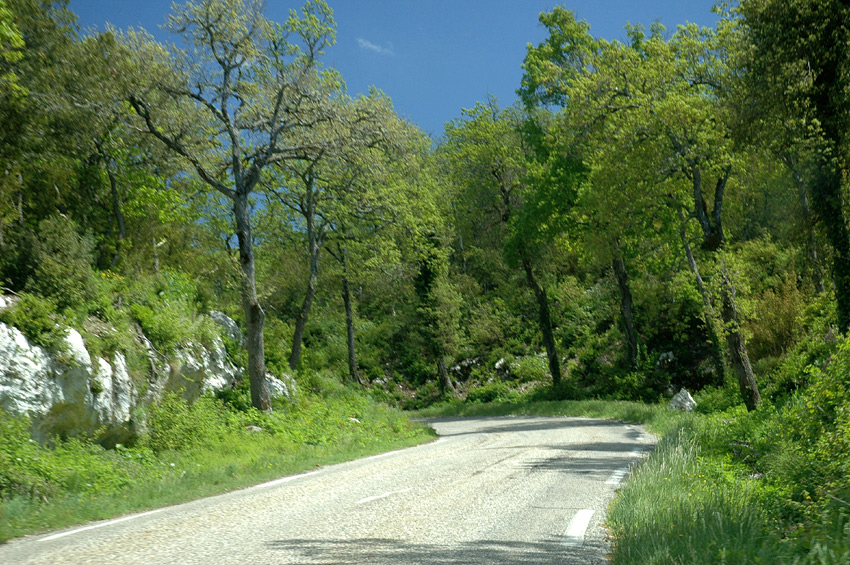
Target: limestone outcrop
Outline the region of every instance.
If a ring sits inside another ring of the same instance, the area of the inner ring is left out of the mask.
[[[137,336],[147,352],[148,367],[131,376],[125,355],[119,351],[106,358],[91,355],[78,331],[69,327],[62,342],[50,349],[33,344],[15,327],[0,322],[0,408],[14,415],[28,415],[32,420],[34,438],[42,440],[54,434],[75,435],[82,433],[96,434],[106,443],[124,442],[144,427],[143,408],[159,400],[166,391],[178,392],[188,400],[193,400],[205,393],[234,386],[243,371],[231,362],[222,339],[217,337],[208,345],[187,343],[168,356],[158,353],[144,336]],[[210,316],[222,326],[224,335],[240,344],[242,339],[235,322],[220,313]],[[271,377],[272,394],[289,397],[294,391],[294,381],[288,377],[284,381]]]

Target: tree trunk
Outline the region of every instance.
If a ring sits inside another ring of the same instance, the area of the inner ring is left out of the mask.
[[[357,365],[355,345],[355,333],[353,311],[351,298],[350,287],[347,270],[347,260],[346,251],[343,247],[340,252],[343,269],[342,292],[343,296],[346,318],[347,341],[348,353],[349,375],[352,381],[362,384],[364,384],[359,374]]]
[[[256,291],[255,265],[247,191],[238,190],[233,199],[233,208],[236,224],[236,232],[239,244],[239,256],[242,273],[241,280],[241,296],[246,322],[247,333],[246,338],[248,357],[248,368],[252,405],[259,410],[272,412],[264,358],[264,313],[259,302]]]
[[[534,293],[538,304],[539,324],[543,337],[544,344],[546,349],[549,369],[553,379],[553,385],[557,386],[560,382],[561,375],[560,370],[560,365],[553,333],[547,297],[545,291],[537,282],[534,276],[530,262],[526,257],[522,257],[522,264],[525,271],[527,281]]]
[[[842,47],[842,42],[846,41],[845,21],[837,15],[827,19],[821,33],[823,37],[836,41],[838,46],[824,51],[825,58],[815,68],[812,100],[816,115],[820,122],[826,147],[820,149],[811,190],[813,203],[825,230],[827,238],[833,250],[833,278],[835,289],[839,330],[845,333],[850,329],[850,239],[842,202],[842,181],[845,164],[841,161],[846,133],[842,117],[846,98],[842,78],[843,56],[847,49]]]
[[[694,275],[700,293],[704,303],[705,321],[710,340],[712,362],[714,366],[715,376],[714,385],[723,385],[725,370],[720,341],[714,324],[715,318],[714,308],[711,297],[700,274],[699,269],[686,234],[686,220],[683,212],[680,207],[678,211],[681,220],[680,233],[690,269]]]
[[[310,273],[307,290],[301,309],[297,315],[289,364],[290,369],[295,371],[300,360],[303,338],[312,303],[317,290],[319,256],[322,242],[315,225],[315,206],[312,185],[309,180],[308,190],[309,194],[304,212],[307,227],[308,250],[310,257]]]
[[[845,333],[850,327],[850,236],[847,229],[841,203],[841,174],[837,166],[831,163],[821,163],[817,170],[814,186],[812,192],[814,208],[818,213],[833,251],[833,276],[836,298],[839,329]]]
[[[615,254],[612,261],[614,272],[616,276],[621,296],[621,314],[623,321],[624,331],[628,344],[629,363],[631,368],[637,368],[638,360],[638,351],[636,334],[634,324],[632,302],[632,296],[629,283],[628,275],[622,254],[620,250],[619,241],[615,240]]]
[[[797,161],[791,156],[787,154],[782,154],[781,158],[789,169],[796,185],[799,195],[802,212],[802,219],[803,227],[806,232],[806,253],[811,266],[814,285],[817,292],[821,294],[825,292],[824,278],[817,250],[818,249],[816,233],[813,218],[813,214],[809,200],[808,191],[804,180],[799,170]]]
[[[111,262],[113,267],[118,263],[122,249],[123,243],[126,237],[126,225],[122,209],[122,204],[117,184],[117,180],[114,173],[107,162],[106,169],[110,184],[112,201],[112,210],[115,217],[118,228],[118,241],[116,245],[116,249]]]
[[[443,355],[438,355],[437,365],[440,381],[440,386],[443,391],[450,391],[454,394],[455,389],[447,369]]]
[[[723,320],[727,327],[727,342],[731,363],[735,371],[739,385],[740,392],[748,411],[754,410],[761,401],[758,389],[750,363],[743,336],[741,332],[738,319],[737,306],[735,300],[735,289],[725,269],[721,272],[722,298],[723,303],[722,312]]]

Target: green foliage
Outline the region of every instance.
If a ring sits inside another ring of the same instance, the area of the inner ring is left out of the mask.
[[[499,380],[493,380],[493,381],[469,390],[466,397],[466,402],[471,403],[479,403],[502,402],[509,401],[517,397],[515,390],[506,383]]]
[[[119,454],[108,451],[84,438],[75,438],[59,442],[52,448],[40,445],[30,438],[30,421],[24,417],[13,417],[0,409],[0,503],[15,497],[21,497],[47,502],[61,494],[73,493],[77,494],[112,493],[130,484],[136,465],[127,465]]]
[[[52,299],[28,293],[21,293],[19,301],[11,308],[0,310],[0,320],[19,329],[29,340],[38,345],[47,348],[51,348],[57,346],[65,336],[66,330],[61,324],[62,318],[57,312],[57,303]]]
[[[163,352],[171,352],[179,345],[195,340],[208,345],[219,333],[213,322],[207,317],[199,314],[199,310],[203,311],[205,304],[204,298],[199,294],[196,283],[186,274],[178,271],[166,271],[160,274],[139,278],[133,281],[125,281],[125,286],[120,291],[127,301],[130,315],[138,322],[146,336]]]
[[[80,236],[75,221],[63,216],[53,216],[40,222],[36,238],[32,248],[33,273],[29,278],[26,286],[29,291],[54,300],[59,310],[73,309],[88,306],[98,297],[99,287],[92,268],[94,245],[92,236]]]

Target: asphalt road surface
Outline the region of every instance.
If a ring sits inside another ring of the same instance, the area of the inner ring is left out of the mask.
[[[606,563],[605,509],[628,469],[649,451],[655,441],[639,427],[595,419],[571,418],[506,417],[502,418],[446,419],[431,421],[441,437],[434,443],[320,469],[313,472],[218,496],[159,510],[15,540],[0,546],[0,564],[165,564],[388,563],[413,564]]]

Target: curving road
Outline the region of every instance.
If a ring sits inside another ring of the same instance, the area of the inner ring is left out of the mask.
[[[607,563],[603,513],[628,468],[653,447],[654,439],[636,426],[601,420],[577,418],[508,417],[431,420],[441,439],[431,444],[328,467],[243,490],[137,515],[16,540],[0,547],[0,564],[164,564],[391,563],[435,565],[481,563]]]

